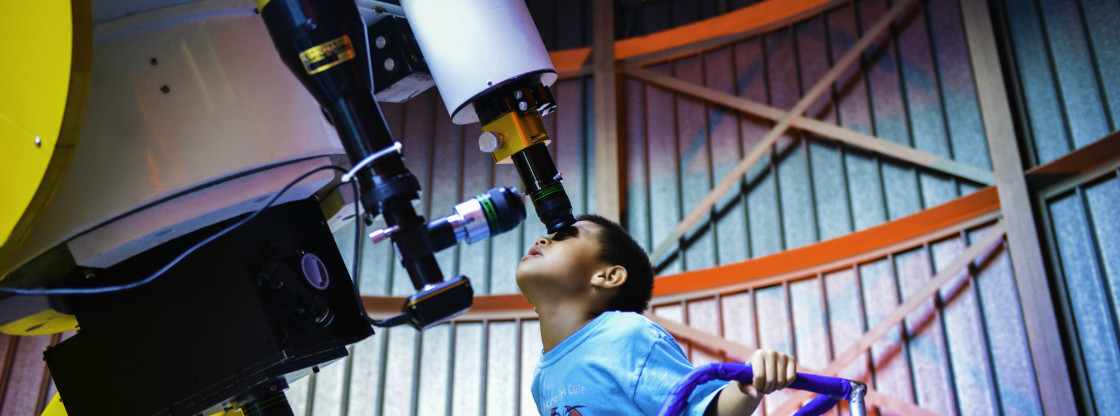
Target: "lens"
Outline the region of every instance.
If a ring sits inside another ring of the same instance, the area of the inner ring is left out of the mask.
[[[564,227],[575,223],[570,201],[561,183],[562,177],[557,171],[553,162],[544,144],[540,143],[530,146],[512,156],[514,163],[535,207],[536,213],[547,229],[548,233],[554,233]]]
[[[458,242],[465,240],[471,244],[513,229],[523,221],[526,215],[524,205],[516,188],[497,187],[455,206],[453,214],[428,223],[429,238],[433,246],[433,251],[437,251],[453,246]]]

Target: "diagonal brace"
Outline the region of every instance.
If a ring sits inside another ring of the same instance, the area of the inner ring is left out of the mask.
[[[891,23],[917,2],[917,0],[903,0],[895,5],[846,52],[836,63],[796,104],[792,109],[783,115],[777,123],[749,152],[704,198],[675,228],[657,247],[650,256],[651,263],[657,264],[673,245],[704,216],[710,211],[721,197],[737,183],[747,172],[774,144],[804,113],[835,81],[845,71],[860,58],[861,54],[881,35],[889,28]]]
[[[792,127],[930,169],[938,171],[983,185],[992,185],[995,181],[994,172],[979,168],[947,158],[939,156],[874,136],[811,118],[799,118],[792,123]],[[636,79],[715,104],[727,107],[743,113],[774,121],[778,120],[785,114],[782,110],[744,98],[638,67],[624,67],[624,73]]]
[[[982,237],[954,259],[951,263],[917,291],[909,296],[906,301],[897,307],[844,352],[840,354],[823,370],[819,374],[825,376],[834,376],[871,348],[873,344],[902,322],[910,314],[948,283],[958,277],[972,262],[999,242],[1003,241],[1006,231],[1006,224],[1001,220],[989,229]],[[799,392],[773,414],[782,415],[791,414],[795,407],[809,398],[805,392]]]

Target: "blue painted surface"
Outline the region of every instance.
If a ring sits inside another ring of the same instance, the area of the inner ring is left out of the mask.
[[[1069,331],[1075,334],[1078,340],[1078,351],[1073,351],[1080,359],[1085,371],[1095,410],[1099,414],[1115,414],[1120,411],[1120,379],[1114,376],[1120,371],[1120,334],[1117,330],[1117,312],[1115,308],[1116,269],[1115,246],[1120,234],[1116,232],[1115,208],[1120,200],[1120,192],[1112,188],[1120,186],[1120,182],[1115,177],[1084,190],[1078,189],[1048,202],[1058,256],[1074,325]],[[1093,204],[1087,204],[1086,197],[1091,189]],[[1106,253],[1111,257],[1101,257]]]

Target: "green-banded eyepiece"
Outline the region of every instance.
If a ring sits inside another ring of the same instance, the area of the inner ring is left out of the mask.
[[[510,230],[518,226],[526,217],[524,204],[516,188],[497,187],[489,190],[455,206],[454,214],[428,222],[428,233],[435,252],[452,246],[461,240],[474,243]]]

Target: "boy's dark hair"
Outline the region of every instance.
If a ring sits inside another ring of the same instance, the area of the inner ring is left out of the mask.
[[[599,260],[610,264],[624,267],[627,272],[627,279],[619,288],[618,292],[608,305],[608,310],[630,311],[640,313],[647,309],[652,293],[654,275],[652,266],[645,251],[630,235],[622,226],[606,218],[591,214],[577,216],[577,221],[587,221],[598,225],[601,229],[599,236],[600,249],[598,253]]]

